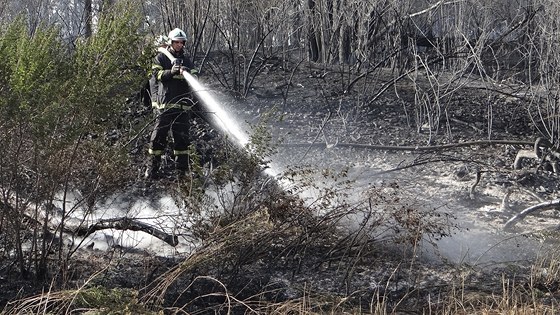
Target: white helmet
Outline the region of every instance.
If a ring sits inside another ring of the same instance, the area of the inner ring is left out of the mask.
[[[169,32],[168,39],[168,44],[171,44],[172,41],[186,41],[187,39],[186,33],[180,29],[178,28],[176,28]]]

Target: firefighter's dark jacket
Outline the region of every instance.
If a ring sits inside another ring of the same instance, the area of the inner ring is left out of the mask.
[[[170,59],[164,54],[159,52],[154,59],[152,67],[153,74],[156,79],[158,84],[157,101],[161,109],[176,108],[180,108],[183,106],[193,106],[193,95],[192,90],[182,74],[178,74],[172,75],[171,70],[173,65]],[[175,53],[173,49],[167,48],[174,57],[178,59],[183,67],[186,67],[188,72],[195,73],[194,63],[183,52]]]

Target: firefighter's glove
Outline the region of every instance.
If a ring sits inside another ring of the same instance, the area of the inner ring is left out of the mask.
[[[180,74],[181,67],[178,65],[174,65],[171,70],[171,74],[173,75],[177,75]]]

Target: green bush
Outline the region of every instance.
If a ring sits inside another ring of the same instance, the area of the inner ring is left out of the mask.
[[[0,251],[16,261],[22,275],[34,270],[37,276],[44,277],[48,271],[46,256],[58,245],[58,260],[64,259],[62,241],[47,240],[46,229],[54,227],[58,234],[65,229],[65,220],[72,209],[66,209],[63,199],[62,220],[54,223],[47,213],[40,210],[53,204],[56,194],[63,192],[64,199],[70,189],[82,190],[84,204],[91,201],[101,191],[117,182],[128,157],[123,147],[110,144],[104,134],[115,127],[124,111],[125,99],[139,89],[145,74],[140,65],[142,47],[140,29],[142,20],[136,7],[123,2],[104,11],[99,18],[96,31],[91,37],[78,39],[73,43],[65,42],[58,29],[52,26],[40,26],[30,32],[23,19],[17,19],[0,32],[0,101],[0,146],[4,149],[0,159],[0,187],[1,199],[0,230],[9,231],[1,236]],[[31,250],[23,252],[29,246]]]

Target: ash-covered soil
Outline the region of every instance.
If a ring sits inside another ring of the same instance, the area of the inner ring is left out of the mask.
[[[538,131],[543,129],[537,116],[529,117],[533,109],[520,87],[497,86],[486,89],[476,78],[459,81],[455,90],[435,95],[420,74],[414,82],[406,78],[393,84],[390,71],[380,71],[372,78],[360,80],[349,92],[345,90],[353,78],[345,77],[344,69],[320,69],[309,66],[287,81],[288,74],[280,71],[271,72],[257,80],[247,100],[231,105],[254,124],[267,113],[274,113],[270,122],[274,137],[278,142],[278,154],[272,159],[282,165],[306,165],[319,168],[349,169],[348,176],[354,182],[350,193],[358,200],[370,188],[397,184],[402,198],[413,204],[453,216],[450,224],[454,227],[452,235],[433,242],[425,241],[418,250],[417,281],[409,286],[422,290],[446,283],[458,275],[452,271],[466,265],[473,269],[468,281],[471,288],[490,288],[502,282],[495,275],[529,267],[558,248],[559,212],[553,209],[531,213],[506,230],[505,223],[528,207],[559,197],[560,182],[558,175],[535,160],[524,160],[521,169],[513,169],[513,163],[519,150],[532,150],[531,143],[543,135]],[[443,146],[433,150],[402,150],[403,146],[412,147]],[[377,93],[386,83],[391,85],[384,93]],[[443,76],[437,79],[442,84],[449,80]],[[466,141],[474,144],[453,147]],[[379,278],[365,271],[365,277]],[[553,296],[560,296],[553,287]]]
[[[463,209],[465,214],[482,217],[492,228],[499,229],[509,218],[520,210],[545,200],[553,200],[559,197],[560,178],[546,165],[535,159],[524,159],[520,169],[513,169],[515,157],[520,150],[532,150],[532,144],[538,137],[542,137],[543,123],[534,111],[536,107],[524,93],[522,86],[484,86],[476,77],[462,79],[443,92],[435,93],[424,73],[392,83],[393,73],[389,70],[382,70],[358,81],[347,90],[354,77],[349,77],[344,68],[323,69],[312,65],[302,66],[294,75],[279,64],[272,63],[265,74],[260,75],[244,101],[234,102],[224,96],[223,102],[236,110],[238,116],[252,124],[268,123],[279,152],[272,160],[285,165],[307,165],[329,168],[351,167],[359,188],[378,181],[399,180],[424,199]],[[557,226],[554,212],[545,212],[534,217],[530,216],[516,225],[516,233]],[[443,85],[452,79],[442,75],[435,81]],[[403,147],[418,147],[420,150],[403,150]],[[378,92],[387,85],[390,86],[382,93]],[[214,91],[220,91],[220,86],[214,86]],[[422,150],[432,146],[434,150]],[[477,172],[481,177],[477,183]]]

